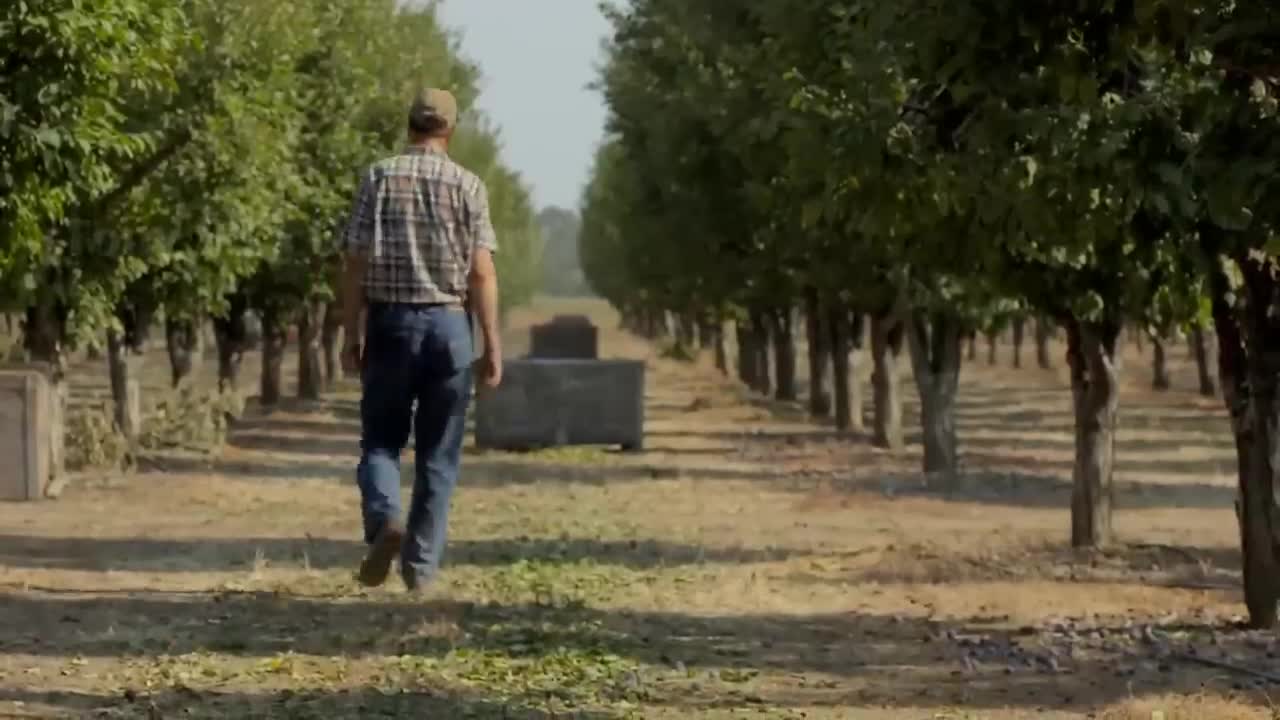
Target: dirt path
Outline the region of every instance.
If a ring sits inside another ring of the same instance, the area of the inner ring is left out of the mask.
[[[1071,445],[1067,395],[1053,372],[975,366],[965,372],[961,433],[970,475],[949,497],[927,493],[918,477],[915,450],[895,458],[811,424],[795,410],[749,397],[707,368],[670,362],[636,340],[618,335],[604,310],[594,306],[609,354],[649,358],[648,450],[638,457],[585,448],[521,455],[470,452],[457,499],[441,597],[413,602],[395,587],[365,593],[351,579],[361,551],[351,470],[356,450],[356,393],[349,387],[322,404],[247,418],[215,459],[169,458],[128,479],[86,483],[55,503],[0,506],[0,717],[235,718],[437,717],[442,718],[868,718],[872,720],[1080,718],[1271,718],[1263,689],[1246,676],[1196,663],[1180,655],[1188,650],[1260,668],[1277,667],[1275,639],[1234,630],[1239,605],[1231,450],[1220,411],[1184,391],[1155,396],[1131,388],[1124,401],[1117,525],[1125,544],[1104,554],[1077,556],[1064,546]],[[1127,369],[1136,388],[1146,381],[1140,358]],[[513,346],[535,314],[514,322]],[[1175,380],[1189,388],[1189,369],[1175,364]]]

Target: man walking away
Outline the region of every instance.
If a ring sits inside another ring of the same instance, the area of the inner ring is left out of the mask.
[[[409,590],[421,589],[434,577],[442,561],[450,501],[458,477],[473,370],[482,389],[497,387],[503,373],[497,319],[498,290],[493,255],[497,248],[485,186],[478,177],[451,160],[446,151],[457,122],[457,102],[448,91],[427,88],[414,99],[408,117],[408,147],[399,154],[376,163],[364,174],[342,244],[344,258],[342,289],[345,341],[342,355],[345,372],[362,374],[361,457],[356,473],[361,496],[365,540],[369,547],[358,578],[366,586],[382,585],[398,552],[402,577]],[[412,427],[416,433],[415,477],[407,521],[401,521],[400,460]],[[478,316],[485,351],[476,363],[468,307]]]

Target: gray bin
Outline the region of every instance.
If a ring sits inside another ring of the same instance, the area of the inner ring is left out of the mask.
[[[625,450],[639,450],[643,447],[644,383],[645,367],[643,361],[524,358],[504,362],[504,378],[498,390],[480,393],[476,400],[475,431],[476,445],[481,448],[513,450],[572,445],[619,445]]]

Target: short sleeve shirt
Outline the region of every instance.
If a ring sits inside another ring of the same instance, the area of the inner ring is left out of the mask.
[[[487,190],[480,178],[453,161],[443,152],[415,147],[373,165],[362,178],[350,219],[340,243],[343,252],[364,254],[369,262],[363,288],[367,302],[426,304],[458,304],[465,301],[468,277],[475,252],[479,247],[496,253],[497,241],[490,217]]]

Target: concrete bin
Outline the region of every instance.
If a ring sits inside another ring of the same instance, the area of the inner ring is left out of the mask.
[[[529,356],[535,358],[559,358],[598,359],[598,330],[586,316],[570,315],[561,315],[553,318],[550,322],[533,326],[530,331],[530,349]]]
[[[0,501],[26,501],[43,498],[50,477],[51,443],[51,387],[44,373],[37,369],[24,368],[14,369],[0,367]]]
[[[526,358],[505,360],[503,381],[498,389],[476,398],[475,437],[477,447],[489,449],[521,450],[570,445],[619,445],[625,450],[639,450],[643,447],[644,397],[644,365],[643,361]]]

